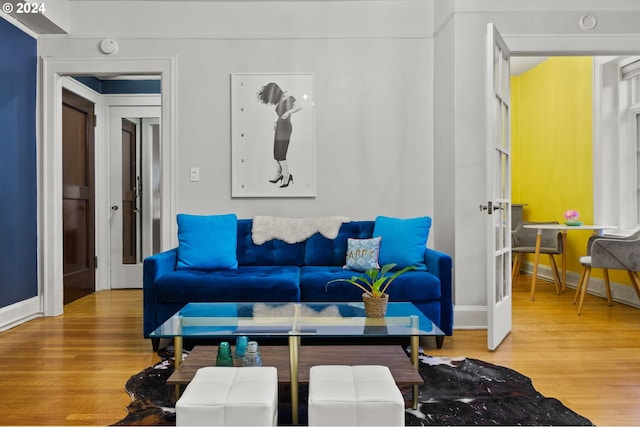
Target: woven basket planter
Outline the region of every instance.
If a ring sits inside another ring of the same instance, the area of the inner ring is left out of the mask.
[[[383,296],[379,298],[374,298],[364,292],[363,297],[364,306],[366,317],[373,318],[381,318],[385,317],[387,308],[388,298],[388,294],[383,294]]]

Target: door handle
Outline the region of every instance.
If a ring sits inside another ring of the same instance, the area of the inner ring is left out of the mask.
[[[505,209],[501,206],[494,205],[493,202],[489,201],[486,206],[481,204],[479,206],[479,210],[482,211],[486,211],[490,215],[497,210],[503,210]]]
[[[120,208],[119,207],[118,205],[113,205],[112,207],[111,205],[111,210],[115,212],[116,211]]]

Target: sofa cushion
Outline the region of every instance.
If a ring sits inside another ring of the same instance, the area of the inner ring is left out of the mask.
[[[176,269],[205,269],[237,268],[238,264],[236,254],[237,218],[235,214],[203,216],[199,215],[179,214],[177,217],[179,246]]]
[[[240,266],[236,269],[210,270],[176,270],[163,275],[157,279],[155,292],[157,300],[161,302],[270,302],[274,301],[291,302],[300,301],[300,292],[299,285],[300,269],[295,266]]]
[[[339,278],[348,278],[364,274],[333,266],[306,266],[301,268],[300,281],[301,300],[319,302],[362,301],[362,290],[346,282],[334,282],[327,285],[329,281]],[[395,279],[387,290],[391,302],[417,302],[441,298],[441,287],[440,280],[434,275],[426,271],[420,271],[412,270]]]
[[[348,223],[343,223],[339,231],[338,236],[334,239],[328,239],[317,233],[306,240],[304,252],[304,265],[325,266],[343,266],[346,264],[347,238],[364,239],[371,239],[374,225],[374,221],[353,221]]]
[[[395,269],[399,269],[409,266],[414,266],[418,270],[426,270],[424,258],[428,236],[431,224],[431,218],[427,216],[407,219],[378,216],[375,221],[375,225],[373,233],[374,237],[382,237],[379,259],[379,264],[383,265],[392,263],[397,265]]]
[[[237,230],[237,242],[236,255],[240,266],[300,266],[304,265],[304,258],[305,242],[291,244],[277,239],[270,240],[260,245],[256,245],[252,239],[252,225],[253,221],[250,219],[242,219],[238,221]]]

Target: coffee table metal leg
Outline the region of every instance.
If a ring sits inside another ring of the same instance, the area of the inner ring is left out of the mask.
[[[290,373],[291,402],[292,420],[292,425],[298,425],[299,421],[298,404],[298,393],[299,389],[298,382],[298,355],[299,351],[300,337],[294,336],[289,336],[289,351]]]
[[[174,367],[176,370],[182,362],[183,344],[183,336],[174,336]],[[175,384],[175,399],[177,400],[180,396],[181,392],[181,388],[179,384]]]
[[[183,340],[182,336],[175,336],[174,339],[174,353],[175,367],[177,368],[182,362],[183,344]]]
[[[415,369],[419,372],[419,336],[411,336],[411,360],[413,364]],[[414,410],[418,410],[418,405],[419,385],[415,384],[414,383],[412,393],[412,406]]]

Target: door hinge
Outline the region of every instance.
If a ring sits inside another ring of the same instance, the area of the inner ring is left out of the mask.
[[[94,117],[94,127],[97,127],[97,115],[94,114],[93,119]]]
[[[94,269],[97,269],[98,267],[98,258],[96,255],[94,258]]]

